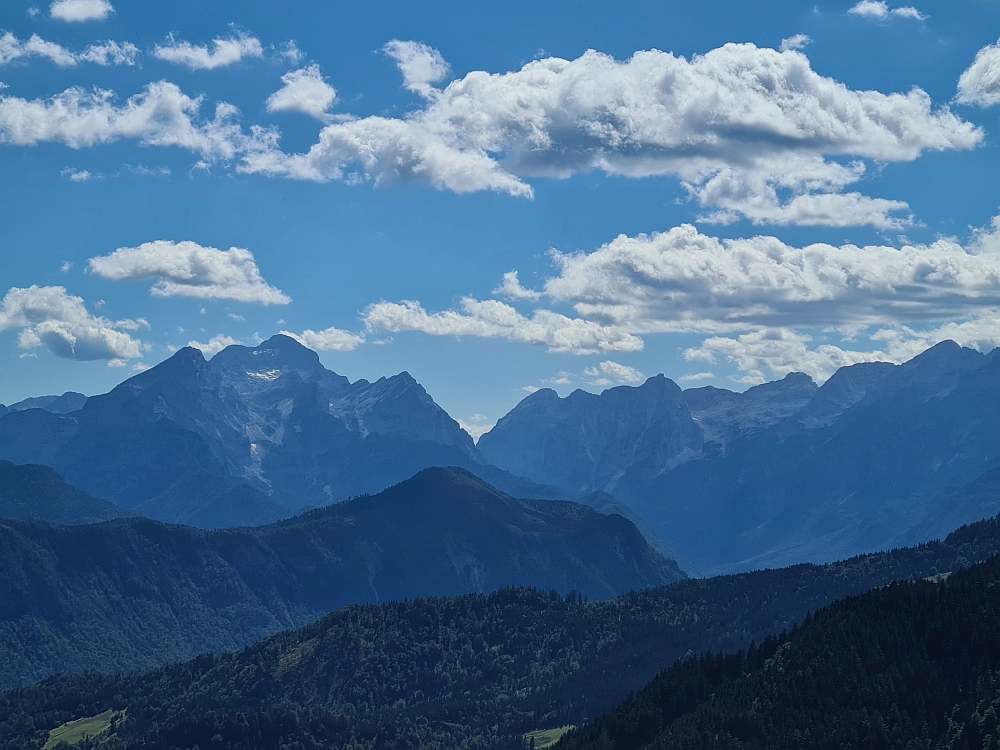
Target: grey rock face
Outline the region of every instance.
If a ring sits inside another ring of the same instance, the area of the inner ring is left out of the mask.
[[[35,408],[10,413],[0,419],[0,457],[20,463],[41,463],[54,467],[68,482],[96,496],[164,521],[195,524],[206,528],[265,523],[289,516],[295,511],[382,490],[431,465],[477,466],[482,462],[471,439],[407,372],[371,383],[363,380],[353,383],[323,367],[316,354],[289,337],[278,335],[254,348],[233,345],[207,362],[200,351],[186,347],[158,366],[125,381],[109,393],[88,399],[83,408],[64,415]],[[501,472],[490,479],[502,487],[507,476]],[[552,496],[542,487],[537,496]]]
[[[553,390],[543,389],[529,396],[497,423],[495,428],[481,437],[477,446],[487,461],[517,474],[560,487],[574,497],[597,491],[613,492],[624,483],[630,483],[629,474],[656,475],[698,454],[704,441],[702,431],[693,419],[679,387],[663,375],[649,379],[643,386],[612,388],[599,395],[577,390],[562,400]]]

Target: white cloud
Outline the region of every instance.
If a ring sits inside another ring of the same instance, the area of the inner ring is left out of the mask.
[[[982,48],[978,53],[974,61],[970,67],[964,71],[959,80],[956,100],[960,103],[989,107],[1000,104],[1000,42]]]
[[[175,146],[192,151],[206,160],[229,159],[249,150],[264,148],[272,133],[256,129],[247,137],[233,120],[238,110],[230,104],[218,103],[213,120],[199,118],[203,98],[189,98],[174,84],[162,81],[147,85],[143,92],[130,98],[121,106],[116,106],[113,92],[98,89],[89,92],[79,88],[71,88],[49,99],[29,100],[13,96],[0,96],[0,143],[29,146],[44,142],[59,142],[75,149],[113,142],[123,138],[134,139],[148,146]]]
[[[114,321],[88,313],[82,298],[70,295],[65,288],[60,286],[42,287],[35,285],[27,288],[11,288],[0,303],[0,330],[20,329],[18,340],[20,348],[28,350],[45,346],[57,356],[79,360],[127,360],[141,357],[141,342],[127,333],[149,326],[143,319]]]
[[[66,261],[61,264],[60,271],[64,273],[69,272],[73,268],[74,264],[72,261]]]
[[[405,88],[427,99],[436,98],[441,92],[430,85],[444,80],[450,73],[450,67],[438,51],[425,44],[411,41],[394,40],[385,45],[383,51],[396,62],[403,76]]]
[[[701,372],[682,376],[676,379],[680,382],[699,382],[701,381],[715,379],[716,376],[711,372]]]
[[[862,0],[848,10],[849,14],[875,20],[887,20],[894,17],[923,21],[928,17],[912,6],[904,6],[891,9],[884,0]]]
[[[120,43],[110,40],[100,44],[88,46],[84,52],[78,55],[78,59],[104,66],[115,65],[113,66],[123,65],[134,66],[136,57],[139,52],[138,47],[129,42]]]
[[[245,317],[239,314],[229,313],[228,316],[231,319],[238,322],[245,322]]]
[[[305,54],[298,46],[294,40],[290,40],[282,45],[280,55],[294,65],[300,64],[305,58]]]
[[[161,240],[145,243],[137,247],[122,247],[109,255],[91,258],[88,262],[91,271],[105,278],[113,280],[158,279],[151,290],[153,296],[162,297],[183,296],[201,299],[225,299],[268,305],[290,303],[290,298],[278,289],[266,283],[261,274],[253,255],[249,250],[234,247],[225,251],[188,241],[177,242]]]
[[[328,110],[336,100],[336,90],[326,82],[318,65],[314,64],[304,68],[288,72],[282,76],[283,87],[269,97],[267,101],[268,112],[283,111],[291,111],[300,112],[320,120],[328,119]]]
[[[502,338],[529,344],[547,346],[550,351],[577,354],[591,354],[601,352],[629,352],[642,350],[643,343],[641,339],[619,328],[577,318],[572,318],[547,310],[535,310],[530,318],[520,314],[512,307],[496,300],[482,301],[467,297],[461,300],[462,311],[452,310],[428,314],[418,302],[406,301],[400,303],[380,302],[369,306],[364,313],[364,321],[371,330],[383,330],[391,332],[420,331],[432,335],[464,337]]]
[[[243,342],[226,335],[219,334],[213,337],[206,343],[202,343],[197,341],[189,341],[187,346],[201,350],[204,355],[209,358],[213,356],[229,346],[242,344]]]
[[[4,65],[20,58],[33,57],[41,57],[46,58],[60,67],[71,67],[77,65],[77,59],[70,51],[58,44],[44,40],[35,33],[26,41],[22,41],[9,32],[4,32],[0,37],[0,65]]]
[[[22,58],[40,57],[45,58],[61,67],[74,67],[80,62],[92,62],[103,66],[116,65],[134,65],[139,48],[128,42],[120,44],[110,40],[100,44],[88,46],[84,52],[76,54],[56,43],[44,40],[35,33],[26,41],[22,41],[10,32],[4,32],[0,37],[0,65],[5,65]]]
[[[536,301],[541,298],[541,293],[534,290],[524,288],[521,284],[519,280],[517,271],[512,271],[504,274],[502,283],[493,290],[492,294],[505,296],[512,299]]]
[[[571,385],[574,381],[574,374],[567,371],[560,371],[557,375],[551,378],[542,379],[542,382],[548,385]]]
[[[780,50],[783,52],[791,50],[800,50],[811,44],[813,40],[806,34],[799,33],[787,38],[781,40]]]
[[[91,20],[102,20],[107,18],[110,14],[114,13],[114,9],[109,0],[56,0],[50,6],[50,17],[67,22],[81,22]]]
[[[316,351],[352,351],[360,345],[365,343],[365,336],[332,327],[319,331],[315,331],[308,329],[298,334],[287,331],[280,331],[284,335],[290,336],[305,346]]]
[[[983,140],[983,132],[945,108],[934,108],[929,96],[920,89],[891,94],[856,90],[816,73],[803,53],[730,44],[689,60],[656,50],[640,52],[623,62],[591,50],[573,61],[549,57],[529,62],[519,70],[498,75],[476,70],[438,90],[429,85],[446,74],[441,60],[421,45],[398,43],[393,56],[399,61],[406,85],[426,98],[424,107],[403,118],[375,116],[330,123],[308,153],[288,154],[274,148],[247,155],[241,170],[300,179],[393,182],[418,181],[459,193],[492,190],[529,198],[534,193],[527,180],[534,177],[564,178],[595,170],[632,177],[667,175],[679,178],[715,221],[746,217],[760,223],[795,223],[898,228],[912,222],[906,203],[842,192],[865,175],[865,159],[884,163],[917,160],[924,152],[973,148]]]
[[[465,431],[477,442],[482,435],[488,432],[495,426],[495,422],[491,422],[484,415],[478,414],[474,414],[467,422],[461,419],[457,420],[461,428]]]
[[[584,318],[603,321],[633,332],[719,332],[745,330],[758,327],[868,325],[961,318],[1000,306],[1000,253],[980,252],[977,248],[1000,244],[1000,234],[978,232],[968,250],[954,240],[942,239],[929,245],[867,246],[814,244],[799,249],[770,236],[725,240],[705,235],[689,224],[656,235],[621,236],[592,253],[551,254],[559,274],[545,282],[546,297],[571,306]]]
[[[540,388],[532,385],[524,386],[519,390],[521,390],[529,394],[534,393],[540,390]]]
[[[87,170],[80,170],[69,167],[61,171],[61,175],[74,182],[88,182],[96,176]]]
[[[211,48],[207,45],[194,45],[189,42],[176,40],[171,34],[165,44],[156,46],[153,53],[156,58],[185,66],[192,70],[210,70],[235,64],[246,58],[262,58],[263,48],[258,38],[243,33],[225,38],[219,37],[213,40]]]
[[[609,385],[613,382],[635,384],[644,382],[646,378],[643,374],[635,368],[609,360],[601,362],[597,367],[592,367],[584,369],[584,376],[595,379],[595,382],[600,385]]]
[[[780,378],[792,372],[805,372],[822,383],[841,367],[868,361],[886,361],[889,357],[882,351],[867,352],[846,350],[831,344],[823,344],[810,348],[811,336],[786,329],[765,329],[733,337],[714,337],[707,339],[699,346],[684,351],[686,361],[714,363],[727,360],[746,374],[740,381],[754,386],[769,380],[765,373]]]

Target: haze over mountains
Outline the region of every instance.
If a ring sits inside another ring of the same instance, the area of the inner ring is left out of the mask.
[[[570,494],[603,490],[630,506],[679,554],[707,573],[842,558],[856,553],[927,540],[961,524],[993,514],[998,505],[982,488],[1000,479],[992,470],[1000,466],[1000,401],[995,396],[1000,379],[1000,357],[995,351],[987,355],[945,341],[900,367],[879,362],[843,368],[819,388],[802,373],[737,394],[714,388],[682,390],[661,375],[638,387],[618,387],[597,395],[577,391],[563,400],[548,389],[530,395],[479,441],[479,449],[489,462],[540,482],[556,484]],[[968,500],[976,491],[981,502]]]
[[[677,565],[651,548],[631,522],[572,502],[517,500],[499,492],[464,470],[432,468],[376,496],[365,496],[268,526],[207,532],[138,518],[74,527],[0,520],[0,690],[34,682],[51,674],[91,670],[134,671],[203,653],[243,646],[280,630],[301,625],[345,605],[488,591],[518,585],[562,592],[576,591],[598,600],[634,589],[656,586],[686,578]]]
[[[644,732],[648,742],[670,725],[657,719],[660,702],[645,700],[650,694],[692,712],[706,704],[704,688],[727,673],[716,669],[680,690],[661,691],[662,678],[639,690],[662,670],[694,653],[741,650],[797,623],[810,612],[841,598],[904,579],[943,578],[1000,552],[1000,523],[994,519],[958,530],[943,541],[822,566],[805,565],[717,578],[688,580],[599,602],[512,587],[497,592],[345,608],[297,631],[286,632],[235,653],[208,655],[137,676],[91,675],[58,678],[0,698],[0,747],[11,750],[42,749],[50,729],[69,721],[113,711],[125,711],[128,719],[109,736],[97,739],[87,750],[186,750],[217,746],[238,750],[339,747],[361,750],[419,748],[525,748],[524,732],[593,721],[619,701],[627,701],[603,722],[615,744],[600,743],[601,730],[580,732],[588,746],[627,748],[646,744],[630,741],[628,730]],[[856,631],[853,617],[849,629],[833,634],[841,649],[820,648],[818,665],[836,664],[851,677],[836,694],[850,698],[851,686],[885,675],[898,687],[897,661],[844,659]],[[995,589],[987,595],[993,608],[964,607],[961,596],[951,597],[942,641],[980,617],[995,625]],[[896,628],[876,632],[894,655],[909,648],[911,630]],[[978,641],[976,649],[1000,653],[996,639]],[[898,617],[899,608],[875,611],[875,619]],[[863,721],[843,722],[844,732],[865,726]],[[943,724],[950,703],[933,719]],[[724,657],[739,668],[745,663],[738,657]],[[757,724],[763,719],[759,710],[750,715]],[[982,662],[969,663],[965,677]],[[705,663],[695,658],[684,669]],[[931,644],[939,631],[928,629]],[[825,618],[836,627],[836,613]],[[914,600],[904,595],[903,609]],[[767,673],[782,679],[780,669]]]
[[[41,408],[17,409],[0,418],[0,459],[53,466],[71,485],[122,508],[160,520],[209,528],[270,523],[300,511],[386,488],[430,466],[461,466],[513,496],[568,500],[603,491],[636,521],[650,540],[706,573],[833,559],[933,538],[1000,510],[990,488],[1000,485],[1000,403],[995,398],[1000,359],[944,342],[903,365],[869,363],[843,368],[820,387],[800,372],[740,393],[712,387],[683,390],[661,374],[636,387],[622,386],[597,394],[576,391],[563,399],[547,388],[528,396],[476,444],[409,374],[352,383],[322,366],[316,353],[280,334],[254,348],[232,345],[207,361],[197,349],[186,349],[102,396],[45,398]],[[69,413],[59,413],[67,403],[84,405]]]
[[[185,347],[165,362],[122,383],[106,395],[90,397],[79,411],[62,415],[38,408],[12,412],[0,419],[0,457],[19,464],[34,463],[52,466],[69,483],[93,495],[155,519],[210,528],[269,523],[310,507],[317,507],[386,488],[430,466],[462,466],[478,472],[492,484],[521,496],[561,498],[563,494],[484,465],[471,439],[406,372],[371,383],[363,380],[354,383],[324,368],[315,352],[280,334],[257,347],[230,346],[207,362],[199,350]]]

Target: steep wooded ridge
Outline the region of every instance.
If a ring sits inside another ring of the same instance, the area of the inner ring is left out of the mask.
[[[505,586],[528,586],[565,593],[574,590],[600,600],[634,589],[666,584],[686,577],[675,564],[652,549],[631,522],[617,515],[605,516],[586,506],[564,501],[524,501],[502,494],[464,470],[434,468],[375,496],[363,497],[268,526],[207,532],[139,518],[75,527],[0,520],[0,690],[28,684],[53,674],[92,670],[133,672],[211,651],[238,648],[282,630],[304,624],[348,604],[492,591]]]
[[[37,465],[18,466],[6,461],[0,461],[0,519],[31,520],[43,520],[65,525],[91,524],[135,515],[112,504],[89,495],[67,484],[49,467]]]
[[[986,355],[945,341],[901,366],[876,362],[843,368],[819,388],[807,376],[797,373],[739,394],[711,387],[683,390],[661,375],[640,386],[612,388],[599,395],[576,391],[565,399],[546,389],[527,397],[478,442],[487,461],[536,481],[555,484],[572,495],[608,491],[644,519],[677,554],[705,572],[727,572],[806,561],[821,562],[937,538],[959,525],[995,514],[1000,508],[1000,349]]]
[[[70,414],[53,413],[51,402],[44,408],[15,409],[0,418],[0,457],[19,464],[34,463],[52,466],[69,484],[119,506],[162,521],[206,528],[266,524],[304,510],[387,488],[430,466],[462,466],[515,496],[568,500],[556,487],[544,487],[485,464],[471,439],[409,374],[355,383],[322,367],[318,355],[287,336],[277,335],[257,347],[231,346],[207,361],[199,350],[185,347],[160,365],[127,380],[107,394],[92,397]]]
[[[597,722],[563,739],[557,750],[721,748],[995,748],[1000,740],[1000,557],[940,581],[905,582],[840,602],[818,613],[792,632],[735,655],[694,658],[674,667]]]
[[[346,608],[300,630],[283,633],[237,653],[202,657],[135,677],[85,676],[58,678],[0,698],[0,749],[41,749],[50,729],[71,720],[112,710],[127,711],[126,720],[112,732],[79,747],[109,750],[174,750],[220,746],[237,750],[347,748],[524,748],[524,731],[592,721],[680,658],[709,649],[732,652],[789,627],[812,611],[840,598],[900,579],[939,576],[988,558],[1000,551],[1000,523],[995,519],[960,529],[943,541],[823,566],[804,565],[712,579],[693,579],[600,602],[510,588],[493,593]],[[850,628],[833,639],[828,664],[850,655],[847,674],[863,679],[864,640],[855,645]],[[933,632],[959,633],[983,611],[974,598],[969,608],[958,593],[944,602],[957,627]],[[707,677],[690,685],[691,710],[696,709]],[[849,604],[810,621],[833,624]],[[886,626],[881,637],[888,642],[908,631]],[[919,589],[892,587],[886,591],[936,591],[931,584]],[[853,681],[836,687],[837,695],[849,694]],[[996,628],[996,602],[987,611]],[[976,660],[955,662],[965,671]]]

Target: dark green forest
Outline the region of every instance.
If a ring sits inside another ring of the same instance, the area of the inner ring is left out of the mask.
[[[40,685],[0,697],[0,750],[42,748],[49,730],[71,720],[113,710],[126,712],[126,719],[111,733],[80,747],[190,749],[197,747],[258,748],[524,748],[522,734],[533,729],[591,722],[679,660],[689,659],[658,680],[696,668],[739,676],[750,656],[689,658],[705,652],[736,652],[790,627],[811,612],[835,600],[898,579],[939,576],[996,554],[1000,545],[1000,525],[994,520],[961,529],[944,541],[819,567],[810,565],[713,579],[692,580],[599,602],[509,587],[495,593],[348,607],[298,631],[285,632],[239,652],[204,657],[137,676],[81,676],[50,679]],[[697,676],[685,706],[696,710],[715,684]],[[758,649],[749,651],[758,660],[777,654],[778,641],[767,641],[767,657]],[[585,731],[569,741],[587,744]]]
[[[569,734],[557,746],[558,750],[737,748],[771,749],[786,748],[997,748],[1000,738],[1000,556],[945,579],[897,583],[837,603],[815,614],[786,634],[732,655],[703,655],[676,665],[635,695],[591,725]]]

